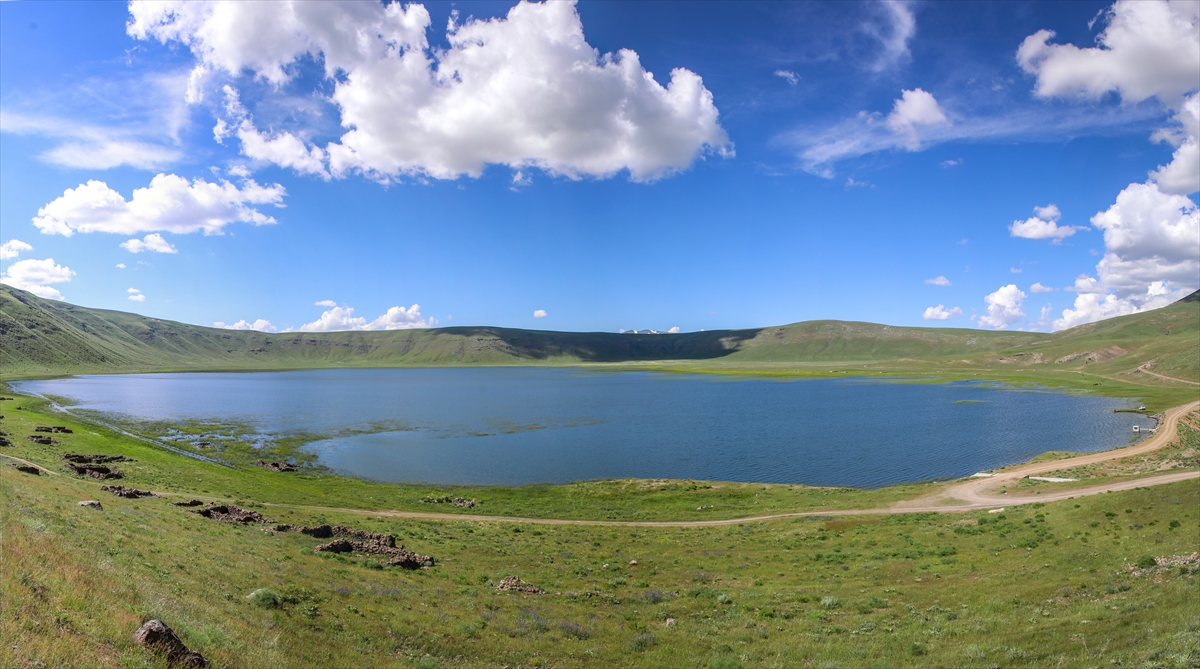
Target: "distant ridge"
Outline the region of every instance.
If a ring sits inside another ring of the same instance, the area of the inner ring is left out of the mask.
[[[0,370],[5,376],[50,374],[182,370],[288,369],[343,367],[526,365],[676,361],[700,366],[777,367],[782,364],[806,365],[908,363],[922,362],[939,365],[986,364],[1051,364],[1068,367],[1102,364],[1120,358],[1123,369],[1150,362],[1180,378],[1198,377],[1197,352],[1200,347],[1200,290],[1163,309],[1104,320],[1053,334],[942,328],[902,327],[859,322],[821,320],[761,328],[671,334],[587,333],[542,331],[492,327],[454,327],[411,330],[275,334],[204,327],[44,299],[8,286],[0,286]]]

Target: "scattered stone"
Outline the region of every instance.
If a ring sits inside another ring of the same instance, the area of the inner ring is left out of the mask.
[[[676,625],[677,623],[676,619],[672,618],[667,618],[665,622],[665,626],[668,627],[672,627]]]
[[[421,499],[421,503],[440,504],[450,504],[456,507],[463,508],[472,508],[478,505],[478,500],[459,497],[441,496],[443,497],[426,497]]]
[[[201,506],[205,503],[198,499],[191,499],[193,500],[174,502],[173,504],[174,506],[183,507],[192,507]]]
[[[207,518],[223,522],[246,523],[263,523],[270,522],[258,512],[242,509],[232,505],[222,505],[210,504],[209,506],[193,512]]]
[[[141,626],[133,635],[133,640],[140,645],[157,653],[165,654],[169,664],[198,669],[208,666],[208,661],[198,652],[188,649],[171,629],[160,620],[150,620]]]
[[[0,447],[10,447],[14,444],[8,439],[0,436]]]
[[[211,447],[213,445],[212,442],[204,441],[199,441],[194,444],[196,447],[201,448]]]
[[[34,428],[34,432],[53,433],[62,433],[69,434],[73,433],[72,429],[64,426],[38,426]]]
[[[88,508],[92,508],[98,510],[104,510],[100,502],[95,500],[85,500],[78,502],[78,506]]]
[[[629,562],[630,566],[635,566],[638,564],[637,560],[632,560]]]
[[[1131,572],[1131,576],[1138,577],[1153,573],[1160,569],[1169,569],[1175,567],[1188,567],[1192,569],[1200,569],[1200,552],[1195,552],[1189,555],[1159,556],[1154,558],[1155,565],[1150,567],[1144,567],[1126,562],[1125,569]]]
[[[326,524],[310,527],[288,524],[278,524],[273,529],[278,532],[295,531],[317,538],[344,538],[371,543],[376,543],[389,548],[396,546],[394,535],[366,531],[339,525],[333,526]]]
[[[121,479],[124,478],[123,470],[113,469],[103,465],[65,463],[64,469],[78,476],[84,476],[101,480]]]
[[[153,492],[129,488],[120,485],[114,486],[109,486],[101,486],[100,490],[107,492],[122,498],[135,499],[145,497],[150,497],[154,496]]]
[[[40,469],[34,466],[24,464],[14,463],[10,463],[10,466],[21,472],[36,475],[40,475]]]
[[[256,464],[256,466],[272,470],[278,472],[295,472],[299,470],[295,465],[284,462],[267,462],[260,459]]]
[[[53,445],[58,443],[57,441],[50,437],[35,435],[30,435],[25,438],[30,441],[38,444],[45,445]]]
[[[417,569],[431,567],[436,563],[432,557],[418,554],[395,546],[395,538],[391,535],[377,535],[373,533],[363,533],[382,538],[364,541],[341,538],[314,548],[314,552],[349,553],[358,553],[378,555],[390,558],[386,564],[390,566],[397,566],[407,569]]]
[[[12,397],[0,397],[0,401],[12,401],[16,399]]]
[[[497,587],[497,591],[504,592],[518,592],[526,594],[544,594],[545,591],[539,587],[525,582],[516,576],[507,576],[501,580]]]
[[[70,462],[80,464],[100,464],[112,462],[132,462],[133,460],[121,455],[92,455],[70,454],[61,454],[60,459]]]

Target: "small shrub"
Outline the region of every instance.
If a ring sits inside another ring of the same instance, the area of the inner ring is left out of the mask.
[[[736,659],[732,657],[719,657],[710,659],[708,666],[709,669],[741,669],[743,665]]]
[[[839,604],[839,600],[835,597],[831,596],[825,596],[820,601],[821,608],[830,609],[836,608]]]
[[[665,595],[660,590],[647,590],[642,593],[642,598],[647,602],[651,604],[656,604],[661,602],[665,599]]]
[[[733,601],[730,595],[724,593],[717,596],[717,602],[724,605],[727,604],[732,604]]]
[[[1173,530],[1181,526],[1181,522],[1178,520],[1171,520],[1169,523],[1169,529]]]
[[[1139,557],[1136,563],[1137,567],[1144,569],[1153,568],[1157,566],[1157,562],[1153,556],[1145,555]]]
[[[913,642],[910,647],[910,653],[914,656],[922,656],[926,654],[926,648],[922,643]]]
[[[656,640],[654,636],[648,633],[644,633],[634,636],[630,641],[631,649],[637,652],[645,651],[654,645]]]
[[[565,636],[580,640],[588,640],[593,634],[592,630],[580,624],[564,620],[559,623],[559,629]]]
[[[252,604],[265,608],[276,608],[281,605],[282,600],[278,594],[267,588],[259,588],[247,595],[246,600]]]

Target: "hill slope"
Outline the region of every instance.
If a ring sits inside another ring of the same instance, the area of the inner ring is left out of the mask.
[[[121,312],[88,308],[40,298],[9,286],[0,286],[0,363],[6,376],[64,373],[170,370],[265,369],[445,365],[519,365],[680,361],[742,368],[784,364],[802,365],[896,363],[1050,365],[1067,368],[1089,366],[1099,369],[1115,363],[1126,371],[1149,362],[1157,372],[1195,381],[1200,374],[1200,292],[1164,309],[1115,318],[1052,334],[937,328],[898,327],[861,322],[811,321],[776,327],[663,335],[552,332],[490,327],[461,327],[391,331],[273,334],[202,327]]]

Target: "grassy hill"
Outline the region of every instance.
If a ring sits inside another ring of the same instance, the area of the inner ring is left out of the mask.
[[[1051,334],[940,328],[899,327],[862,322],[810,321],[774,327],[661,335],[556,332],[490,327],[459,327],[391,331],[273,334],[202,327],[123,312],[87,308],[42,298],[8,286],[0,286],[0,363],[7,378],[58,373],[466,365],[515,365],[671,362],[693,369],[738,370],[830,371],[834,366],[863,365],[913,371],[968,371],[983,367],[1027,368],[1131,374],[1144,364],[1157,373],[1193,381],[1200,380],[1200,292],[1162,309],[1106,320]]]

